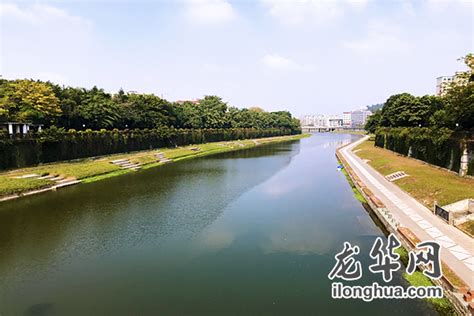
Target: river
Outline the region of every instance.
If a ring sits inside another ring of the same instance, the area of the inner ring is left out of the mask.
[[[381,278],[371,275],[367,267],[371,262],[368,253],[375,238],[384,234],[356,198],[344,176],[336,167],[335,148],[360,136],[340,134],[317,134],[312,137],[292,142],[274,144],[171,164],[100,181],[7,202],[0,204],[0,315],[288,315],[430,315],[435,313],[425,302],[417,300],[380,300],[367,303],[357,300],[334,300],[330,298],[331,282],[327,276],[335,262],[334,255],[342,249],[345,240],[361,247],[359,258],[364,268],[363,278],[355,284],[384,283]],[[406,284],[398,272],[391,284]]]

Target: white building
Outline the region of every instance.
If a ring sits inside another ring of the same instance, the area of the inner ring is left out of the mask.
[[[352,125],[351,112],[343,112],[343,127],[347,128],[351,128]]]
[[[339,115],[332,115],[334,116],[330,116],[326,117],[327,125],[327,127],[334,128],[342,128],[343,126],[343,118]]]
[[[342,124],[344,128],[363,128],[367,122],[367,118],[372,114],[370,111],[366,110],[354,110],[356,111],[343,112],[342,119]]]
[[[435,79],[437,80],[436,89],[436,94],[437,96],[441,96],[445,95],[451,83],[454,82],[455,78],[455,76],[442,76]]]
[[[351,112],[351,127],[354,128],[363,128],[365,125],[367,121],[367,118],[372,114],[370,111],[366,110],[357,110]]]
[[[304,115],[300,120],[302,126],[314,127],[323,128],[339,128],[343,126],[343,120],[341,116],[337,115]]]
[[[437,96],[441,96],[445,95],[450,88],[452,84],[459,85],[466,85],[468,81],[467,77],[465,76],[466,72],[461,71],[457,71],[454,76],[442,76],[437,78],[436,90],[436,94]],[[469,75],[470,71],[468,71]]]

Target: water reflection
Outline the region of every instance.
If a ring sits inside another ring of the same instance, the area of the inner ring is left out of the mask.
[[[117,315],[162,313],[166,315],[187,314],[312,314],[319,310],[341,315],[357,310],[367,314],[376,313],[417,315],[429,310],[423,302],[376,302],[369,305],[355,301],[335,302],[329,299],[329,281],[326,276],[333,264],[333,255],[347,239],[367,249],[375,237],[383,235],[359,203],[353,198],[352,191],[344,177],[336,168],[334,149],[355,136],[319,134],[299,142],[276,144],[188,161],[76,187],[0,205],[0,314],[110,314]],[[374,280],[367,276],[364,283]]]

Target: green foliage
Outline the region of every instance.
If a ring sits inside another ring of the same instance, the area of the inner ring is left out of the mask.
[[[380,117],[379,126],[390,127],[403,127],[428,126],[430,122],[430,117],[438,110],[442,109],[443,103],[439,97],[431,96],[416,97],[406,93],[394,95],[389,97],[381,111]]]
[[[381,116],[381,110],[377,110],[377,111],[370,116],[369,116],[365,125],[364,128],[368,133],[373,134],[375,133],[377,128],[380,124]]]
[[[447,128],[408,127],[402,128],[398,128],[378,128],[376,132],[375,145],[379,147],[386,148],[404,155],[419,159],[454,171],[459,171],[460,155],[460,142],[465,138],[471,136],[457,133]]]
[[[445,126],[456,129],[467,130],[474,128],[474,82],[471,81],[465,85],[452,86],[444,98],[445,106],[443,114],[445,118],[443,122]]]
[[[51,123],[61,114],[61,110],[59,106],[59,100],[54,93],[53,89],[47,84],[38,81],[28,80],[18,80],[12,81],[2,80],[0,83],[0,118],[5,121],[14,121],[40,123]]]
[[[180,146],[190,144],[198,144],[208,142],[258,138],[296,134],[300,132],[291,129],[279,128],[258,129],[250,128],[204,129],[179,129],[164,127],[155,129],[111,130],[93,130],[89,129],[78,131],[72,129],[68,130],[53,126],[42,131],[30,138],[0,138],[0,169],[17,168],[43,163],[88,157],[156,148]]]
[[[384,103],[379,103],[381,104],[375,104],[367,106],[367,109],[373,113],[374,113],[382,109],[384,105]]]
[[[461,143],[466,142],[471,145],[472,141],[466,141],[472,139],[474,130],[474,77],[473,73],[474,57],[471,53],[462,59],[471,70],[455,74],[455,79],[443,97],[431,96],[416,97],[406,93],[393,95],[388,98],[381,111],[376,113],[369,118],[365,127],[367,131],[376,133],[375,145],[385,148],[455,171],[459,171],[461,148]],[[474,170],[472,157],[468,163],[468,174],[472,175]],[[471,153],[472,148],[468,148]]]
[[[457,314],[454,308],[447,298],[443,297],[444,298],[430,298],[425,300],[431,303],[438,312],[442,315],[457,315]],[[422,286],[425,287],[429,286],[433,286],[433,284],[429,278],[424,275],[421,271],[416,271],[410,275],[404,272],[404,278],[413,286],[418,287]]]
[[[95,130],[100,129],[154,129],[164,127],[169,127],[193,129],[250,128],[289,128],[296,132],[300,130],[299,122],[287,111],[267,112],[260,108],[242,109],[231,107],[218,96],[206,96],[197,102],[179,102],[173,103],[151,94],[125,93],[121,88],[115,95],[111,95],[96,87],[89,89],[69,87],[64,87],[48,82],[31,81],[27,80],[19,81],[0,80],[0,120],[18,120],[22,121],[26,119],[44,123],[48,126],[54,125],[68,129],[84,130],[89,129]]]

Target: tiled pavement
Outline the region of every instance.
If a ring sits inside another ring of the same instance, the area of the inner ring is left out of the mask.
[[[385,205],[392,215],[401,225],[410,229],[422,240],[436,240],[442,247],[441,255],[443,260],[472,288],[474,288],[474,240],[454,227],[449,225],[436,216],[428,209],[398,187],[389,181],[353,153],[352,149],[368,137],[366,137],[345,147],[340,150],[342,155],[365,184]]]

